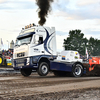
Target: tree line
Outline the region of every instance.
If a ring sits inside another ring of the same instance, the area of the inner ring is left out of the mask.
[[[69,31],[69,34],[67,38],[65,39],[64,40],[63,45],[66,51],[67,50],[74,50],[79,52],[80,54],[85,55],[86,49],[87,47],[88,53],[89,55],[94,56],[100,56],[100,40],[96,39],[92,37],[91,36],[88,40],[85,36],[84,38],[84,34],[80,31],[82,30],[77,29],[75,30],[73,30]]]

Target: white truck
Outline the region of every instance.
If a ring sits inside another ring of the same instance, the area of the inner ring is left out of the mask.
[[[77,51],[64,51],[60,53],[62,54],[57,55],[56,46],[56,38],[55,29],[53,26],[52,28],[40,26],[36,26],[33,24],[29,25],[28,25],[23,28],[16,39],[16,43],[15,44],[13,56],[14,64],[13,66],[15,70],[20,70],[20,71],[23,76],[27,76],[31,75],[31,74],[33,70],[37,71],[40,76],[45,76],[47,75],[49,71],[51,71],[57,76],[64,76],[68,74],[68,73],[72,73],[70,74],[75,77],[79,77],[83,74],[84,70],[84,67],[82,63],[82,59],[80,59],[79,54]]]

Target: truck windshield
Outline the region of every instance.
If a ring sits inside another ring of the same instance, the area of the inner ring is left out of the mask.
[[[26,44],[30,44],[32,37],[32,35],[28,35],[30,36],[20,37],[22,38],[17,38],[15,45],[16,46],[18,46]]]

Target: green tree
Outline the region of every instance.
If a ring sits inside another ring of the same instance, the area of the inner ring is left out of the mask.
[[[84,38],[84,34],[80,32],[82,31],[80,30],[71,30],[73,31],[69,31],[69,37],[68,35],[67,39],[64,39],[64,43],[63,43],[65,50],[75,50],[79,52],[79,53],[84,55],[85,53],[85,47],[87,46],[88,40],[87,38]]]
[[[96,56],[100,56],[100,40],[96,39],[95,39],[92,37],[91,37],[88,42],[88,50],[91,55]]]

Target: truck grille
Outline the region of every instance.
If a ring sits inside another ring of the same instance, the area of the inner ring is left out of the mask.
[[[16,67],[18,67],[26,65],[26,59],[17,59],[19,60],[15,60],[16,64]]]
[[[26,59],[19,59],[15,61],[17,62],[15,63],[24,63]]]

